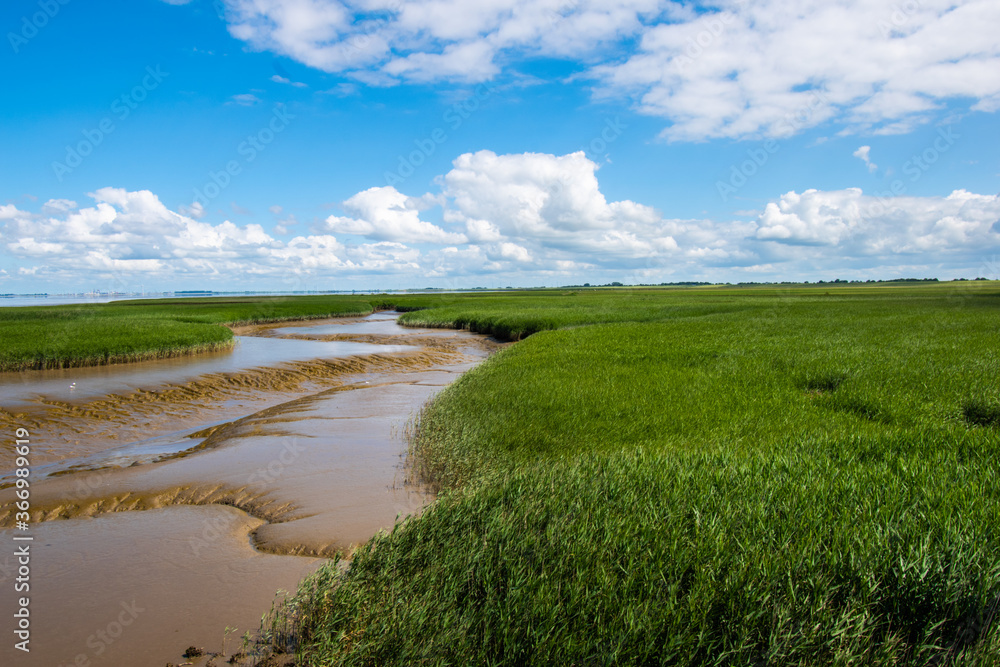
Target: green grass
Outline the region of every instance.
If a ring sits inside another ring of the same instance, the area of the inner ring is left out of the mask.
[[[301,585],[298,604],[300,660],[306,665],[718,664],[722,665],[995,664],[1000,660],[1000,638],[994,618],[1000,596],[1000,309],[1000,294],[994,284],[958,294],[943,287],[800,290],[697,290],[643,295],[488,297],[406,315],[427,324],[459,324],[510,337],[537,332],[460,378],[423,411],[411,445],[417,471],[444,491],[433,507],[359,549],[344,576],[327,567]],[[561,309],[560,300],[578,299],[579,306]]]
[[[230,347],[233,342],[232,332],[223,325],[368,314],[378,305],[362,297],[263,297],[141,300],[94,305],[0,308],[0,371],[10,371],[108,364],[174,356]]]
[[[1000,474],[1000,287],[995,282],[951,285],[535,291],[478,294],[151,301],[82,308],[0,309],[1,364],[16,368],[172,354],[228,341],[224,322],[255,322],[360,313],[395,306],[412,325],[465,328],[517,342],[464,376],[424,409],[411,440],[411,461],[418,474],[443,492],[432,507],[361,547],[342,576],[330,565],[303,583],[292,606],[298,657],[303,665],[614,665],[618,664],[723,665],[990,665],[1000,663]],[[285,642],[288,618],[275,620]]]

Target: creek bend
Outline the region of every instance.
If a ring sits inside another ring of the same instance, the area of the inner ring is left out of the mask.
[[[435,393],[488,356],[495,344],[469,332],[403,328],[395,322],[396,313],[376,313],[368,317],[240,327],[234,351],[105,367],[0,374],[0,425],[5,433],[23,427],[31,432],[32,635],[30,656],[14,650],[12,640],[0,646],[2,664],[49,665],[179,665],[187,645],[234,652],[244,631],[254,632],[280,590],[294,591],[298,581],[340,550],[351,548],[426,505],[432,495],[408,480],[405,468],[404,426]],[[5,446],[0,455],[0,543],[10,546],[14,530],[13,450]],[[0,556],[0,598],[4,609],[16,609],[16,556],[7,548]]]

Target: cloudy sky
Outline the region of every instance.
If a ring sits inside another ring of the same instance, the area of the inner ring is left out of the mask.
[[[1000,277],[1000,39],[1000,3],[990,0],[727,0],[705,3],[650,0],[136,0],[129,1],[13,0],[0,6],[0,91],[0,293],[209,289],[344,289],[555,285],[620,282],[817,280],[910,277]]]

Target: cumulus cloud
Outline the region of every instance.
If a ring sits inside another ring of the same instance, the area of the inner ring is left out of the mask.
[[[404,195],[391,186],[369,188],[351,197],[342,204],[347,216],[329,216],[321,228],[331,232],[364,236],[379,240],[418,243],[425,242],[445,244],[464,243],[467,239],[464,234],[448,232],[432,223],[420,219],[419,200]]]
[[[527,249],[514,243],[504,242],[499,245],[499,253],[500,257],[518,262],[525,263],[532,261],[531,255]]]
[[[17,209],[12,205],[0,205],[0,256],[23,264],[17,274],[75,286],[94,280],[115,280],[121,285],[159,278],[169,285],[188,279],[211,280],[213,285],[231,289],[246,283],[244,279],[259,279],[272,288],[315,271],[337,274],[350,273],[369,275],[415,270],[420,251],[392,242],[349,244],[324,234],[297,236],[285,242],[274,239],[259,225],[237,225],[227,220],[217,224],[200,221],[170,210],[150,191],[131,192],[118,188],[102,188],[90,194],[93,206],[61,210],[48,208],[37,214]]]
[[[289,214],[286,218],[280,219],[274,227],[274,233],[281,235],[287,235],[293,227],[295,227],[299,222],[294,214]],[[272,210],[276,208],[280,210],[276,214],[280,213],[281,207],[271,207]]]
[[[473,218],[469,218],[465,220],[468,237],[473,241],[480,242],[488,242],[501,240],[502,236],[498,228],[491,221]]]
[[[482,241],[497,241],[504,238],[519,242],[519,247],[534,248],[534,254],[541,255],[541,248],[566,252],[598,254],[605,258],[640,258],[674,250],[677,246],[658,212],[650,207],[630,201],[608,202],[600,190],[596,176],[597,165],[581,152],[560,156],[538,153],[501,155],[486,150],[459,156],[453,163],[453,168],[441,179],[446,203],[445,220],[464,224],[471,238]],[[526,250],[520,257],[532,254]]]
[[[12,204],[2,204],[0,207],[0,220],[16,218],[20,216],[28,216],[29,214],[18,209]]]
[[[104,187],[90,194],[91,205],[81,207],[67,200],[49,200],[36,213],[0,204],[0,256],[8,273],[0,275],[0,283],[54,281],[73,286],[108,279],[149,285],[157,277],[171,286],[182,280],[208,281],[222,290],[253,284],[264,289],[302,288],[307,277],[323,280],[353,278],[368,286],[376,276],[396,276],[403,286],[424,286],[429,278],[457,287],[497,280],[507,283],[658,282],[674,280],[782,280],[841,277],[940,276],[945,269],[970,278],[986,258],[1000,253],[1000,197],[957,190],[946,196],[873,197],[856,188],[832,191],[788,192],[776,198],[748,220],[670,219],[648,205],[628,200],[608,201],[598,185],[598,166],[581,152],[564,155],[529,153],[504,155],[481,151],[457,156],[450,170],[437,179],[438,191],[412,197],[391,187],[372,187],[342,201],[343,213],[313,224],[312,231],[291,236],[297,221],[292,214],[274,224],[275,237],[259,225],[211,222],[168,209],[153,192]]]
[[[790,192],[767,204],[759,219],[756,238],[791,245],[835,246],[845,256],[924,254],[946,256],[950,254],[975,252],[1000,245],[1000,235],[994,227],[1000,216],[1000,196],[975,194],[959,189],[944,197],[916,197],[906,196],[887,198],[865,195],[858,187],[835,191],[806,190],[802,193]]]

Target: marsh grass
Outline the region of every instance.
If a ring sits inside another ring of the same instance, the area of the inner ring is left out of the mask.
[[[250,297],[242,298],[170,299],[125,301],[99,305],[13,308],[0,308],[0,372],[113,364],[177,356],[230,348],[234,342],[232,332],[223,325],[228,325],[368,314],[377,306],[357,297]]]
[[[1000,474],[1000,289],[995,282],[961,286],[857,287],[578,291],[342,298],[218,300],[113,304],[106,308],[0,309],[4,367],[177,350],[228,340],[218,323],[275,321],[398,308],[408,325],[464,328],[519,343],[503,350],[441,392],[421,413],[410,442],[410,467],[442,492],[434,505],[360,548],[346,571],[327,565],[303,583],[296,597],[277,606],[264,628],[274,650],[296,653],[302,665],[624,665],[992,665],[1000,662]]]
[[[475,664],[884,665],[996,664],[1000,658],[996,613],[1000,592],[1000,437],[995,427],[1000,371],[1000,332],[995,291],[958,307],[940,291],[830,290],[831,294],[660,294],[671,306],[660,321],[627,322],[628,300],[593,309],[602,324],[583,325],[580,313],[553,314],[558,329],[543,329],[488,360],[442,392],[421,414],[410,443],[414,469],[442,491],[436,504],[359,549],[345,575],[327,567],[302,585],[298,651],[301,665]],[[497,302],[498,313],[474,302],[467,318],[458,304],[416,313],[428,324],[441,314],[497,332],[527,331],[539,320],[527,301],[523,320],[511,302]]]
[[[999,518],[992,507],[936,524],[942,509],[952,512],[967,503],[937,483],[919,498],[910,498],[906,487],[927,481],[924,469],[902,477],[891,461],[848,472],[829,442],[810,442],[784,456],[752,455],[729,450],[681,455],[641,450],[534,464],[481,480],[477,489],[448,494],[422,516],[375,540],[354,556],[351,572],[341,580],[324,571],[309,584],[320,605],[304,636],[304,664],[881,664],[929,664],[966,659],[982,649],[977,643],[996,590],[996,545],[989,527]],[[859,447],[899,446],[895,443],[864,442]]]

